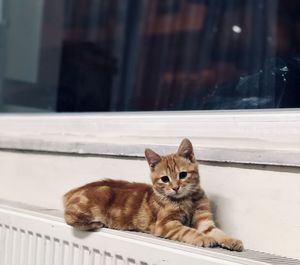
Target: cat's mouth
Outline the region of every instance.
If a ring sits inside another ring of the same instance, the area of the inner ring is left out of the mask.
[[[178,193],[180,194],[175,194],[171,196],[168,196],[168,198],[172,201],[178,201],[183,199],[186,198],[186,194],[182,194]]]
[[[181,199],[185,197],[186,197],[188,192],[184,189],[181,188],[175,191],[173,189],[171,190],[156,190],[156,192],[162,196],[167,197],[174,200],[174,199],[176,200]]]
[[[173,192],[168,195],[168,196],[172,198],[178,199],[182,198],[186,196],[186,192],[183,192],[185,191],[181,189],[176,191],[171,191]]]

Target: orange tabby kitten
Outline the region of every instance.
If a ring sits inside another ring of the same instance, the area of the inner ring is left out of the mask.
[[[65,218],[67,223],[81,230],[93,230],[103,227],[125,230],[132,230],[150,233],[154,235],[203,247],[213,247],[218,245],[229,250],[242,251],[244,246],[241,241],[230,237],[215,226],[208,199],[205,193],[199,185],[198,165],[195,158],[192,145],[188,139],[184,139],[176,153],[165,156],[161,156],[149,149],[145,149],[145,155],[150,167],[153,186],[146,184],[112,180],[108,179],[86,185],[70,191],[64,196]]]

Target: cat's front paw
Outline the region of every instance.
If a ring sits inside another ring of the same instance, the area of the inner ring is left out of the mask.
[[[233,251],[237,251],[241,252],[244,249],[242,241],[240,240],[228,237],[227,237],[220,242],[219,241],[219,245],[223,248]]]
[[[213,237],[207,236],[202,236],[196,243],[197,246],[204,247],[215,247],[219,244],[218,243]]]

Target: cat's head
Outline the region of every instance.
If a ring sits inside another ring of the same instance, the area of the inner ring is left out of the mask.
[[[189,139],[183,139],[178,149],[177,153],[164,156],[159,155],[150,149],[145,149],[145,156],[147,160],[150,167],[151,173],[151,177],[154,191],[162,196],[168,197],[172,199],[180,199],[188,196],[199,188],[199,182],[198,165],[194,155],[193,147]]]

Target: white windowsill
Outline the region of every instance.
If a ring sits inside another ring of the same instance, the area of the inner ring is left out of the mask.
[[[274,110],[266,111],[256,110],[254,111],[204,111],[182,112],[152,112],[73,114],[4,114],[0,116],[0,149],[25,150],[49,152],[57,152],[81,154],[138,157],[144,157],[144,148],[149,147],[160,153],[167,153],[175,151],[182,138],[189,137],[193,142],[197,158],[203,161],[210,161],[257,164],[293,166],[300,166],[300,110]]]

